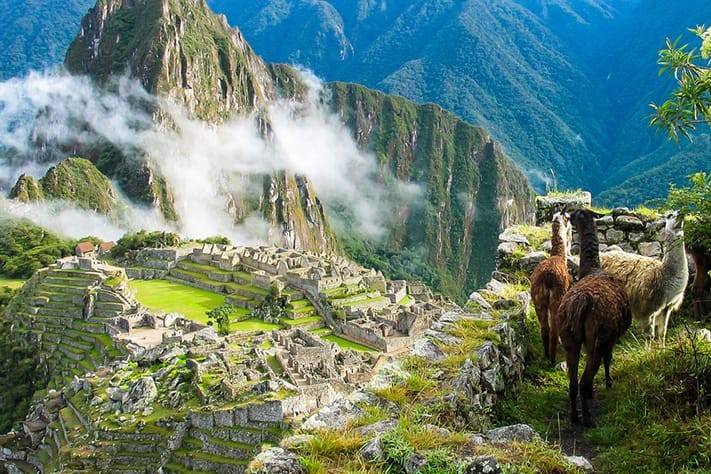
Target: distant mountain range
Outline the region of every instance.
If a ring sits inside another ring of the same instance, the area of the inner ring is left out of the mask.
[[[328,80],[354,81],[420,102],[432,101],[489,130],[527,173],[532,183],[541,189],[553,170],[560,187],[585,187],[595,192],[600,201],[633,204],[664,195],[669,181],[680,182],[691,170],[711,170],[707,138],[700,137],[697,144],[669,145],[664,135],[648,128],[649,103],[663,100],[673,85],[667,77],[658,77],[657,54],[666,36],[676,38],[692,26],[711,22],[711,2],[700,0],[462,0],[362,0],[358,1],[262,0],[208,0],[213,9],[226,14],[230,22],[241,29],[256,51],[270,61],[296,63],[309,67]]]

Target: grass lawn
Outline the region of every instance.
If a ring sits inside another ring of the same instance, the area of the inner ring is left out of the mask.
[[[16,289],[21,287],[25,282],[25,280],[19,279],[14,279],[2,276],[0,276],[0,287],[7,287],[12,289]]]
[[[270,331],[276,329],[281,329],[281,326],[275,324],[267,323],[261,320],[255,319],[249,319],[247,320],[231,323],[230,328],[230,332],[248,332],[260,330],[266,331]]]
[[[366,346],[343,338],[332,334],[325,336],[321,336],[323,339],[336,344],[345,349],[352,349],[357,351],[366,352],[377,352],[371,348]]]
[[[132,280],[129,285],[134,291],[139,302],[150,309],[167,313],[174,312],[180,313],[190,319],[202,324],[207,324],[206,312],[223,304],[225,300],[224,296],[219,294],[177,283],[164,280]]]
[[[295,327],[316,322],[321,320],[321,316],[314,316],[312,317],[301,318],[293,320],[288,318],[281,319],[282,323],[290,327]]]

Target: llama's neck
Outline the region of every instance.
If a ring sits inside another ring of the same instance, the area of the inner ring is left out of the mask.
[[[551,243],[552,243],[551,255],[554,256],[566,257],[567,251],[567,244],[566,227],[558,225],[554,225],[553,230]]]
[[[681,278],[688,278],[688,266],[684,244],[683,236],[677,236],[666,241],[664,245],[664,255],[662,263],[662,271],[666,278],[676,279]]]
[[[600,268],[599,246],[596,227],[594,222],[582,227],[578,232],[580,239],[580,257],[579,278],[583,278],[595,270]]]

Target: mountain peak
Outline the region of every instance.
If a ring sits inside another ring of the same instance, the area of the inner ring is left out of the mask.
[[[140,81],[149,93],[164,95],[186,106],[191,115],[204,120],[219,122],[238,112],[249,112],[257,108],[274,94],[266,65],[252,50],[238,30],[229,27],[224,17],[213,14],[203,0],[99,0],[83,19],[80,33],[69,48],[65,62],[66,69],[75,74],[88,74],[100,82],[105,82],[112,76],[126,72]]]

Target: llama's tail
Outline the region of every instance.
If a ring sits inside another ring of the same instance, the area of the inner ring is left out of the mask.
[[[590,295],[583,294],[575,300],[576,305],[568,305],[566,313],[569,320],[568,325],[576,337],[574,337],[582,342],[585,337],[585,327],[587,320],[587,318],[590,313],[589,309],[593,304],[593,302]]]

